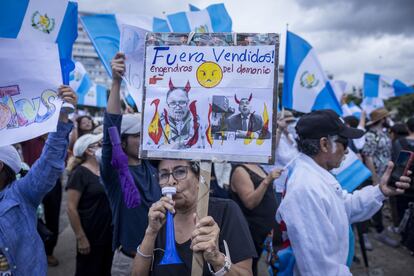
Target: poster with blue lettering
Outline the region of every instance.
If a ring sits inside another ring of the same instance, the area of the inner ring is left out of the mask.
[[[143,121],[140,156],[144,158],[165,158],[199,160],[267,163],[273,158],[277,101],[277,79],[279,36],[275,34],[247,34],[225,33],[209,34],[148,33],[146,43],[145,75],[144,86]]]
[[[58,49],[56,43],[38,42],[16,39],[0,39],[0,146],[21,142],[36,137],[45,133],[55,131],[62,102],[57,96],[57,88],[62,82]]]

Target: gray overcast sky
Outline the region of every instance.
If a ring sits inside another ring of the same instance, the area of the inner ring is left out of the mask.
[[[289,30],[299,35],[308,41],[316,50],[323,68],[334,75],[336,80],[344,80],[351,84],[361,86],[364,72],[369,72],[382,74],[397,78],[406,83],[414,84],[414,0],[270,0],[225,0],[221,1],[197,0],[190,1],[181,0],[79,0],[79,10],[100,13],[135,13],[155,16],[182,11],[187,11],[189,3],[204,9],[210,4],[223,2],[233,21],[233,30],[239,32],[276,32],[281,34],[280,63],[284,65],[286,24],[289,23]]]

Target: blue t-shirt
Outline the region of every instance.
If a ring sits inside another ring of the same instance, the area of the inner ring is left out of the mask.
[[[104,120],[104,133],[102,153],[101,172],[101,177],[105,187],[111,207],[112,212],[113,230],[113,241],[112,245],[114,250],[120,246],[127,252],[135,252],[137,247],[141,242],[144,236],[148,223],[148,212],[151,205],[160,199],[161,195],[161,190],[158,181],[156,168],[152,166],[148,160],[142,160],[141,164],[136,166],[128,166],[141,196],[141,205],[135,208],[130,209],[125,205],[118,173],[111,165],[112,153],[112,146],[108,131],[109,127],[115,126],[120,130],[122,115],[105,113]]]

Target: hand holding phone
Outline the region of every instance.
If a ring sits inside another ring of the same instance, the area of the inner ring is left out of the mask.
[[[395,165],[389,181],[388,185],[395,188],[395,182],[399,181],[400,177],[403,176],[407,176],[409,170],[412,166],[414,162],[414,152],[408,151],[400,151],[399,155],[395,163]]]

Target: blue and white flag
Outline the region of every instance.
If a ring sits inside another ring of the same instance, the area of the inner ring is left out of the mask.
[[[358,118],[359,119],[361,115],[362,109],[352,101],[350,103],[342,105],[343,117],[350,116],[354,116]]]
[[[282,103],[285,108],[292,109],[302,112],[311,112],[312,110],[331,109],[340,115],[342,114],[341,106],[337,99],[330,83],[320,64],[315,51],[310,44],[300,37],[293,33],[288,31],[287,33],[285,66],[283,90],[282,99]]]
[[[367,179],[371,176],[371,172],[369,170],[362,162],[353,151],[349,150],[345,157],[345,160],[341,163],[340,167],[331,171],[333,173],[344,190],[351,192],[353,191]]]
[[[167,18],[173,32],[197,32],[201,33],[206,32],[232,32],[232,21],[223,3],[218,4],[213,4],[207,7],[206,9],[200,10],[196,7],[190,4],[190,12],[181,12],[168,15],[167,14]]]
[[[73,44],[77,37],[77,20],[78,8],[76,2],[65,0],[55,0],[51,1],[37,0],[4,0],[0,2],[0,37],[9,38],[16,38],[24,40],[37,40],[41,41],[54,42],[58,44],[60,58],[62,70],[68,63],[72,65],[71,57]]]
[[[389,77],[383,75],[379,75],[375,74],[365,73],[364,76],[364,97],[371,97],[385,99],[406,94],[414,93],[414,88],[409,86],[408,86],[399,80]]]
[[[363,100],[360,105],[361,109],[365,111],[367,115],[368,119],[370,119],[370,114],[373,110],[384,107],[384,101],[382,98],[378,97],[364,97]]]
[[[344,81],[340,80],[330,80],[330,83],[333,90],[338,101],[339,102],[341,102],[341,99],[345,93],[347,85],[348,84]]]
[[[78,95],[78,104],[83,105],[104,108],[107,104],[107,88],[104,86],[95,83],[91,80],[89,75],[82,64],[79,62],[75,62],[75,70],[71,72],[70,77],[70,85]]]

